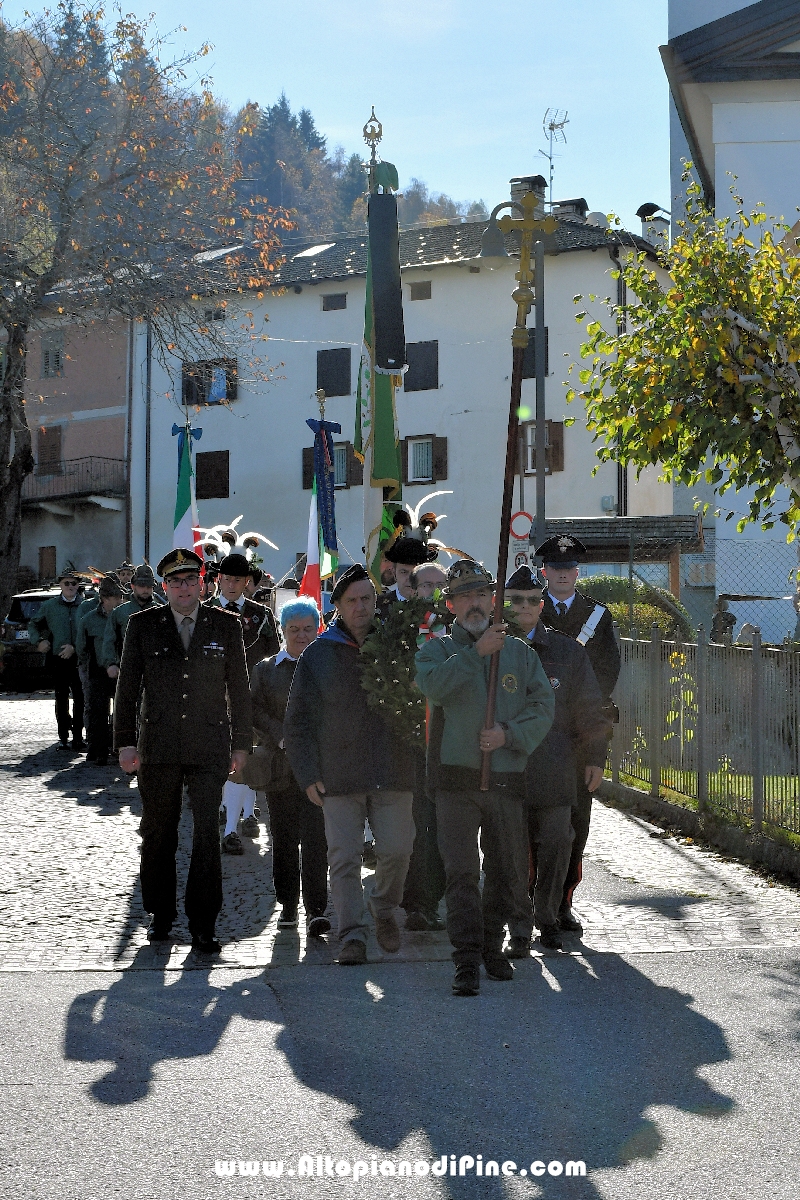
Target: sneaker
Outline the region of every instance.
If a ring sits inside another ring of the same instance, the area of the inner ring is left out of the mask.
[[[393,914],[385,917],[375,917],[376,938],[382,949],[388,953],[396,953],[400,947],[400,930]]]
[[[575,915],[571,908],[567,907],[560,910],[558,916],[558,925],[563,931],[583,934],[583,927],[581,922]]]
[[[222,852],[231,855],[244,855],[244,850],[239,834],[234,831],[224,837],[221,846]]]
[[[505,956],[498,950],[485,951],[483,955],[483,960],[486,971],[489,978],[496,981],[509,981],[513,979],[514,972],[514,968]]]
[[[297,928],[298,922],[297,909],[284,906],[280,914],[277,924],[278,929],[284,929]]]
[[[254,815],[243,819],[241,826],[241,832],[246,836],[252,838],[259,837],[260,829],[258,821]]]
[[[540,942],[542,946],[548,949],[563,950],[563,944],[559,936],[559,925],[548,926],[540,927]]]
[[[367,961],[366,944],[360,940],[352,939],[345,942],[339,953],[338,959],[339,965],[364,965]]]
[[[462,964],[457,966],[452,986],[453,994],[457,996],[475,996],[479,994],[480,988],[480,976],[479,967],[475,964]]]
[[[522,959],[530,956],[530,938],[519,936],[512,936],[507,947],[502,951],[507,959]]]
[[[191,949],[197,953],[208,955],[215,955],[220,953],[222,948],[221,944],[214,936],[213,931],[209,933],[197,934],[192,935]]]
[[[429,928],[429,923],[426,917],[421,911],[415,910],[411,910],[406,912],[405,926],[406,930],[413,931],[427,931]]]
[[[164,941],[169,941],[172,926],[172,922],[153,917],[147,930],[147,937],[149,942]]]
[[[331,922],[326,916],[320,915],[310,919],[307,924],[307,936],[317,938],[330,931],[331,927]]]

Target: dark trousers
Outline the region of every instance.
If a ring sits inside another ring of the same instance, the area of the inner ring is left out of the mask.
[[[503,942],[505,925],[529,903],[527,895],[527,841],[525,833],[524,801],[521,795],[507,794],[504,789],[492,789],[487,792],[475,791],[455,792],[436,790],[438,840],[446,875],[447,932],[454,947],[453,959],[456,964],[479,963],[485,951],[500,951]],[[485,879],[482,898],[480,888],[481,865],[478,844],[479,833]]]
[[[574,890],[582,879],[582,859],[589,833],[591,815],[592,797],[584,783],[585,761],[579,758],[576,770],[576,801],[572,809],[572,824],[574,836],[567,873],[563,889],[562,908],[568,908],[572,905]]]
[[[147,763],[138,768],[138,783],[143,809],[140,831],[142,837],[140,874],[143,906],[158,922],[171,923],[177,914],[176,852],[184,781],[187,786],[193,819],[193,836],[191,860],[185,895],[184,906],[192,936],[213,933],[215,920],[222,906],[221,860],[218,818],[223,786],[228,776],[228,764],[211,766]]]
[[[296,911],[302,890],[302,897],[307,919],[323,915],[327,906],[327,845],[323,810],[308,799],[294,784],[285,791],[267,794],[271,834],[273,879],[277,901],[283,907]]]
[[[565,879],[569,864],[574,835],[572,824],[572,809],[568,804],[550,808],[528,807],[527,817],[531,872],[530,893],[533,900],[533,922],[540,930],[557,925],[558,913],[561,906]]]
[[[446,886],[444,865],[438,846],[438,833],[435,803],[428,796],[425,786],[426,763],[424,755],[415,754],[415,785],[412,810],[416,833],[402,900],[402,907],[408,912],[419,912],[432,916],[436,914]]]
[[[55,713],[59,740],[66,742],[69,738],[71,730],[73,739],[80,741],[82,739],[84,720],[84,696],[78,670],[78,662],[76,654],[67,659],[62,659],[55,655],[48,655],[50,668],[54,682],[55,700]],[[72,714],[70,715],[70,694],[72,698]]]
[[[115,680],[110,679],[104,671],[90,669],[89,674],[87,705],[87,743],[88,757],[96,759],[107,759],[111,744],[111,703],[115,690]]]

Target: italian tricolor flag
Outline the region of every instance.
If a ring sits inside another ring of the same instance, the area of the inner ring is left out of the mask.
[[[306,566],[298,593],[313,598],[322,614],[321,581],[333,575],[338,566],[338,558],[324,547],[319,519],[317,499],[317,481],[315,473],[313,481],[309,518]]]
[[[192,549],[203,559],[196,501],[194,475],[191,464],[191,438],[188,428],[181,440],[181,452],[179,462],[173,540],[173,548]]]

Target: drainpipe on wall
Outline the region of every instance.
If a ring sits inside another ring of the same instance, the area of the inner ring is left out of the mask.
[[[152,326],[148,318],[146,330],[146,386],[145,405],[146,409],[145,438],[145,502],[144,525],[144,559],[149,562],[150,556],[150,502],[151,460],[151,395],[152,373]]]
[[[128,323],[128,360],[127,405],[126,456],[125,542],[125,561],[131,561],[132,547],[132,508],[131,485],[132,431],[133,407],[133,387],[134,369],[133,365],[135,341],[134,328],[134,323],[131,318]]]

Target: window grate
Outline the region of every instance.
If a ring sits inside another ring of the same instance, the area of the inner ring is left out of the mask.
[[[430,481],[433,476],[433,450],[432,439],[428,438],[410,442],[410,462],[409,481]]]
[[[348,484],[348,444],[334,445],[334,487],[346,487]]]

